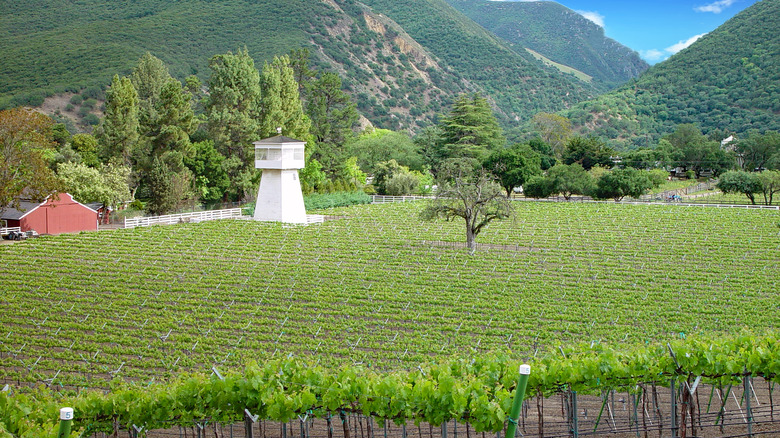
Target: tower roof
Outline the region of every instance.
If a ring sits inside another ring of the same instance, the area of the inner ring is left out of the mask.
[[[252,144],[269,144],[290,143],[305,143],[305,141],[295,139],[281,135],[271,137],[257,141]]]

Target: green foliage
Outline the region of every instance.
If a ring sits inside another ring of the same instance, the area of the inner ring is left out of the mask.
[[[348,144],[346,154],[357,157],[357,163],[364,172],[371,173],[376,172],[378,163],[393,160],[399,164],[414,170],[422,170],[424,165],[423,158],[420,154],[417,146],[406,132],[397,132],[381,129],[374,129],[363,133],[354,141]]]
[[[9,206],[19,207],[20,197],[23,193],[26,198],[41,202],[47,197],[61,189],[61,185],[50,168],[49,156],[54,153],[54,144],[51,135],[52,120],[43,114],[22,108],[0,111],[0,211]]]
[[[416,191],[420,184],[419,178],[411,172],[401,167],[401,171],[395,173],[384,183],[386,195],[395,196],[404,196],[413,194]]]
[[[547,170],[556,164],[557,164],[558,160],[555,153],[550,145],[537,136],[528,141],[529,147],[538,153],[540,157],[541,170]]]
[[[512,190],[516,187],[521,187],[532,177],[541,174],[541,159],[539,154],[533,150],[530,146],[522,144],[516,144],[509,148],[500,149],[491,153],[483,164],[485,168],[497,177],[500,184],[506,192],[508,198],[511,196]]]
[[[646,193],[653,186],[645,171],[629,168],[622,169],[614,169],[602,175],[598,180],[594,194],[597,198],[604,199],[613,198],[616,202],[627,196],[637,198]]]
[[[758,180],[761,184],[761,192],[764,198],[765,205],[772,205],[774,194],[780,192],[780,171],[776,170],[765,170],[757,174]]]
[[[337,175],[340,164],[344,162],[346,145],[353,136],[353,130],[358,118],[355,102],[343,91],[341,78],[335,73],[326,72],[318,79],[306,84],[306,112],[312,123],[312,134],[315,138],[317,145],[314,155],[320,162],[324,163],[328,174]]]
[[[193,172],[195,189],[198,198],[205,202],[214,202],[223,199],[225,194],[230,191],[230,181],[225,166],[225,157],[219,153],[211,140],[207,140],[199,142],[193,143],[194,154],[185,158],[184,164]]]
[[[736,149],[744,161],[743,168],[747,170],[757,170],[767,168],[780,169],[780,134],[776,131],[768,131],[762,135],[756,131],[750,131],[745,139],[737,142]]]
[[[734,166],[734,160],[726,154],[718,142],[711,141],[701,133],[697,126],[690,124],[684,124],[678,126],[673,133],[663,137],[671,146],[671,158],[677,161],[673,164],[681,168],[685,171],[692,171],[696,178],[700,177],[702,172],[711,169],[716,176]]]
[[[563,155],[563,162],[566,164],[580,164],[585,170],[589,170],[594,166],[599,165],[607,167],[612,166],[612,160],[611,158],[614,153],[612,149],[607,147],[605,143],[599,138],[593,136],[586,138],[576,136],[569,139],[566,144],[566,148]]]
[[[207,123],[209,135],[214,142],[218,152],[227,158],[226,169],[234,191],[231,195],[242,199],[246,194],[238,187],[240,182],[246,180],[245,176],[254,169],[254,147],[251,142],[259,140],[261,109],[261,96],[260,75],[246,49],[240,50],[235,54],[230,52],[212,57],[209,65],[212,71],[209,83],[210,94],[206,109]]]
[[[547,145],[554,152],[554,156],[562,156],[565,151],[566,145],[572,134],[572,128],[570,120],[557,114],[539,113],[534,116],[532,121],[534,129],[543,143]]]
[[[444,158],[465,158],[474,159],[480,162],[484,161],[491,152],[505,146],[506,140],[495,116],[486,99],[478,94],[466,94],[458,97],[449,113],[443,116],[440,124],[442,132],[441,140]]]
[[[375,167],[374,176],[372,184],[376,189],[377,193],[385,195],[404,195],[411,194],[412,190],[417,186],[418,181],[414,184],[408,179],[411,175],[408,167],[400,165],[396,160],[392,159],[387,161],[376,163]],[[390,182],[397,177],[401,177],[393,185],[391,194]]]
[[[70,141],[71,135],[66,126],[65,123],[59,122],[55,119],[55,123],[52,127],[52,138],[60,147],[63,146]]]
[[[526,197],[539,199],[548,197],[555,193],[555,189],[552,184],[554,182],[543,176],[535,176],[530,178],[523,187],[523,192]]]
[[[98,151],[99,147],[97,139],[93,136],[89,134],[74,134],[70,140],[70,144],[74,151],[78,153],[83,163],[88,166],[93,167],[99,167],[101,163],[98,157]]]
[[[337,192],[335,193],[315,193],[304,196],[304,202],[307,211],[316,210],[321,210],[331,208],[363,204],[369,204],[373,201],[370,196],[362,192]]]
[[[695,372],[709,375],[735,367],[744,371],[743,351],[765,350],[761,335],[743,337],[740,331],[747,326],[759,333],[776,330],[776,314],[766,308],[775,302],[776,262],[765,250],[777,241],[776,210],[696,208],[649,205],[514,202],[515,220],[494,221],[478,239],[487,246],[473,258],[453,247],[464,240],[461,220],[422,222],[416,218],[426,201],[378,205],[358,205],[326,212],[339,219],[303,228],[251,221],[217,221],[49,237],[17,245],[0,245],[0,270],[8,311],[1,313],[4,346],[21,354],[2,356],[2,378],[26,385],[56,376],[52,387],[111,388],[114,394],[134,381],[143,392],[152,378],[170,395],[167,385],[223,360],[217,367],[225,376],[254,359],[268,365],[292,352],[295,364],[314,362],[337,373],[360,361],[371,371],[415,370],[429,362],[478,362],[478,368],[455,376],[494,374],[504,366],[512,372],[504,388],[510,388],[516,376],[516,359],[535,357],[544,390],[553,390],[561,373],[598,392],[606,382],[575,375],[581,370],[592,374],[601,362],[631,385],[662,372],[646,361],[625,373],[616,356],[671,361],[663,349],[668,341],[679,357],[701,350],[706,363],[687,362]],[[67,316],[79,324],[65,324],[53,317],[51,303],[70,298],[74,305]],[[696,318],[679,318],[679,308],[700,308],[708,303],[717,304]],[[31,372],[25,366],[29,350],[43,356]],[[535,269],[518,282],[519,259]],[[516,342],[508,342],[506,333],[534,333]],[[202,385],[190,394],[190,401],[210,392]],[[23,271],[17,267],[34,259],[39,269]],[[224,272],[231,271],[241,283],[229,286]],[[501,328],[485,326],[491,317],[504,322]],[[115,309],[134,309],[119,322]],[[720,306],[738,295],[742,306]],[[35,337],[35,333],[59,331],[59,337]],[[181,402],[183,415],[197,415],[208,407],[192,412]],[[76,349],[89,353],[88,363],[72,352]],[[502,360],[487,360],[491,352],[507,354]],[[569,357],[575,352],[592,352],[593,356]],[[113,384],[106,381],[124,363]],[[685,254],[685,264],[669,254]],[[340,392],[334,392],[330,402],[338,403]],[[151,411],[131,408],[142,416]],[[691,239],[679,238],[683,228]],[[110,344],[122,345],[121,349],[104,348]],[[563,361],[558,345],[570,359]],[[675,294],[684,283],[686,294]],[[520,295],[527,305],[516,306]]]
[[[662,169],[653,169],[648,171],[647,175],[651,182],[653,188],[657,188],[664,184],[668,181],[669,176],[669,172]]]
[[[171,213],[177,208],[182,197],[179,196],[177,184],[177,173],[171,170],[167,163],[159,157],[155,156],[150,170],[148,187],[149,193],[149,200],[145,206],[146,211],[151,215],[163,215]]]
[[[649,147],[681,124],[697,124],[708,134],[716,130],[727,130],[741,136],[752,129],[780,131],[780,90],[776,65],[780,62],[780,52],[774,49],[780,45],[780,33],[773,31],[780,26],[780,3],[772,1],[763,1],[754,4],[670,59],[652,67],[638,79],[612,92],[590,101],[581,103],[562,113],[571,119],[576,128],[609,139],[614,146],[624,148]]]
[[[586,195],[591,193],[594,189],[595,183],[591,175],[577,162],[572,164],[559,164],[549,169],[547,177],[549,186],[553,193],[561,193],[567,201],[573,195]]]
[[[466,244],[471,255],[475,254],[476,246],[476,237],[488,224],[497,219],[504,219],[512,216],[513,211],[510,200],[503,195],[502,187],[494,181],[494,177],[484,170],[474,171],[472,163],[465,159],[461,161],[450,161],[443,166],[437,176],[438,187],[435,199],[431,200],[420,214],[420,219],[429,221],[440,218],[450,221],[455,218],[461,218],[465,221],[466,229]]]
[[[118,205],[131,199],[131,195],[128,184],[130,169],[123,166],[112,165],[100,166],[99,168],[91,167],[83,163],[61,163],[57,170],[58,176],[63,182],[67,191],[79,202],[86,203],[99,202],[105,206],[116,209]]]
[[[305,167],[299,171],[299,175],[301,182],[303,194],[307,194],[312,193],[316,190],[321,189],[328,180],[326,175],[322,170],[322,165],[315,158],[310,158],[306,163]]]
[[[513,51],[509,46],[441,0],[370,0],[364,2],[376,12],[386,15],[399,24],[414,39],[440,60],[441,67],[449,67],[456,71],[458,79],[462,78],[479,87],[496,104],[498,116],[506,127],[516,123],[515,117],[524,121],[540,111],[554,112],[570,102],[577,102],[592,96],[595,91],[593,87],[553,68],[543,66],[529,54]],[[430,71],[432,83],[442,88],[462,87],[460,80],[453,81],[449,86]],[[466,88],[461,88],[453,94],[461,94]],[[517,98],[517,96],[533,96],[533,98]]]
[[[132,84],[138,95],[138,115],[141,133],[153,131],[158,117],[156,111],[163,87],[172,79],[169,73],[168,68],[163,61],[148,52],[139,59],[130,77]]]
[[[312,66],[321,71],[339,72],[345,78],[344,89],[353,95],[359,109],[375,126],[395,130],[416,130],[432,124],[442,107],[463,92],[480,90],[496,102],[501,122],[506,125],[530,118],[534,111],[556,111],[593,95],[596,88],[551,68],[544,67],[527,54],[518,53],[441,0],[391,2],[378,0],[368,6],[348,0],[335,9],[329,3],[298,0],[261,2],[204,2],[200,0],[166,3],[143,0],[122,7],[93,0],[56,6],[56,12],[31,13],[41,6],[26,0],[16,3],[0,19],[0,28],[8,30],[0,48],[10,61],[0,65],[0,108],[21,105],[40,105],[46,96],[65,92],[100,91],[114,74],[127,75],[139,57],[148,51],[168,65],[172,76],[180,80],[195,75],[206,83],[209,73],[209,58],[242,45],[257,62],[270,62],[274,56],[299,48],[313,53]],[[517,99],[512,96],[534,95],[534,99]],[[122,23],[122,34],[116,34],[116,23]],[[381,27],[368,27],[367,20]],[[419,15],[421,6],[428,13]]]
[[[437,363],[426,363],[407,371],[376,371],[369,367],[348,366],[332,369],[299,358],[267,361],[261,365],[254,360],[239,370],[222,371],[220,378],[199,373],[185,376],[166,384],[128,385],[109,393],[93,391],[70,396],[43,389],[31,391],[22,389],[16,394],[0,393],[0,422],[10,424],[10,432],[23,436],[53,433],[56,428],[56,406],[66,404],[76,409],[75,429],[86,429],[111,433],[114,419],[121,425],[139,425],[151,430],[177,425],[186,427],[205,418],[222,423],[242,421],[245,410],[265,420],[286,422],[300,415],[323,417],[354,412],[399,424],[429,422],[433,427],[452,420],[471,425],[476,432],[498,432],[504,427],[520,362],[500,353],[468,360],[454,359]],[[565,354],[546,355],[532,361],[526,397],[547,396],[566,388],[583,393],[594,393],[603,388],[626,390],[647,379],[706,375],[711,383],[739,383],[744,375],[771,378],[778,372],[778,335],[773,331],[761,334],[744,331],[738,335],[725,337],[696,337],[634,348],[615,348],[603,345],[587,344],[560,348]]]
[[[728,171],[721,176],[717,185],[718,189],[725,193],[740,193],[746,195],[753,205],[756,205],[755,196],[756,193],[761,193],[763,188],[762,182],[758,178],[757,174],[743,171]]]
[[[299,86],[295,79],[288,55],[280,57],[275,57],[272,63],[264,65],[261,77],[261,121],[258,133],[263,139],[277,134],[277,128],[282,128],[282,134],[287,136],[305,141],[309,139],[311,122],[308,117],[304,115],[302,104],[300,99]]]
[[[115,74],[110,88],[106,94],[106,108],[104,120],[97,133],[97,138],[101,147],[100,156],[106,161],[116,158],[126,165],[130,165],[133,150],[139,138],[139,94],[129,78],[124,77],[120,80],[119,76]]]

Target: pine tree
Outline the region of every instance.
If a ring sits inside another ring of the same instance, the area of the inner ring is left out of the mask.
[[[290,64],[289,56],[275,57],[272,63],[264,65],[262,76],[262,119],[260,133],[262,138],[277,134],[277,128],[281,127],[284,135],[302,140],[307,141],[310,135],[311,122],[303,111],[298,84],[295,79],[293,70]]]
[[[169,151],[177,151],[187,156],[191,151],[190,135],[197,129],[198,122],[191,105],[191,94],[182,88],[182,84],[177,80],[172,78],[162,87],[155,110],[157,117],[152,126],[153,132],[149,133],[153,147],[153,152],[157,154]]]
[[[236,182],[242,170],[247,170],[253,166],[254,155],[252,142],[259,139],[260,102],[261,98],[260,75],[246,49],[234,53],[230,52],[212,57],[209,64],[212,71],[208,84],[210,94],[206,109],[208,131],[217,149],[232,165],[229,171],[231,182]]]
[[[325,164],[327,172],[333,174],[337,172],[346,158],[344,146],[353,135],[352,129],[359,117],[354,103],[351,99],[341,88],[341,78],[336,73],[324,73],[318,80],[311,83],[308,88],[309,100],[307,104],[307,113],[312,123],[311,129],[317,145],[314,156],[321,162]]]
[[[492,151],[504,146],[506,141],[497,120],[486,99],[478,94],[463,94],[456,100],[450,113],[442,118],[443,145],[446,158],[466,158],[475,159],[481,162]]]
[[[155,123],[157,118],[156,109],[161,91],[171,78],[167,67],[164,62],[147,52],[139,61],[131,76],[132,83],[138,93],[140,129],[142,133],[151,130],[151,126]]]
[[[139,137],[138,102],[138,94],[130,79],[126,77],[120,79],[118,75],[114,75],[110,89],[106,92],[105,116],[102,124],[98,130],[97,136],[101,149],[102,158],[107,161],[113,158],[119,158],[124,165],[130,166],[133,149],[137,142]]]

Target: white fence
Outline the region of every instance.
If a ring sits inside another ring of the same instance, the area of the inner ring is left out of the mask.
[[[131,228],[148,226],[158,224],[169,224],[206,221],[233,218],[237,218],[242,216],[242,208],[233,208],[235,209],[215,210],[203,211],[160,216],[129,218],[125,218],[124,223],[124,228]]]
[[[619,204],[642,205],[665,205],[687,207],[699,207],[722,208],[762,209],[780,210],[780,206],[755,205],[747,204],[720,204],[698,203],[667,202],[653,202],[631,201],[621,201],[617,202],[611,201],[584,201],[582,202],[602,203]]]
[[[20,227],[4,227],[0,228],[0,236],[3,235],[7,235],[11,233],[12,232],[21,232],[21,231]]]
[[[376,195],[372,195],[372,203],[375,204],[391,203],[398,202],[405,202],[432,198],[432,196],[396,196]]]

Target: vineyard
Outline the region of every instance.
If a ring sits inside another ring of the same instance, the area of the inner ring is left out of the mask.
[[[535,368],[529,388],[546,396],[565,388],[596,393],[608,387],[631,388],[653,376],[703,376],[722,385],[739,381],[744,373],[775,379],[780,366],[775,329],[780,325],[778,212],[765,210],[686,208],[670,205],[519,203],[515,219],[491,224],[480,236],[474,257],[464,249],[461,222],[422,222],[416,218],[422,202],[330,209],[331,221],[306,227],[233,220],[56,236],[0,247],[0,276],[5,293],[0,298],[0,377],[14,388],[40,382],[64,394],[77,387],[112,388],[113,392],[79,396],[77,411],[108,428],[122,411],[121,425],[154,425],[175,417],[184,424],[206,416],[224,422],[242,418],[245,406],[265,418],[284,422],[310,410],[315,415],[347,409],[394,420],[406,418],[438,425],[450,419],[468,420],[476,430],[500,430],[519,361],[529,361]],[[43,407],[60,396],[29,396]],[[442,397],[453,391],[463,397]]]

